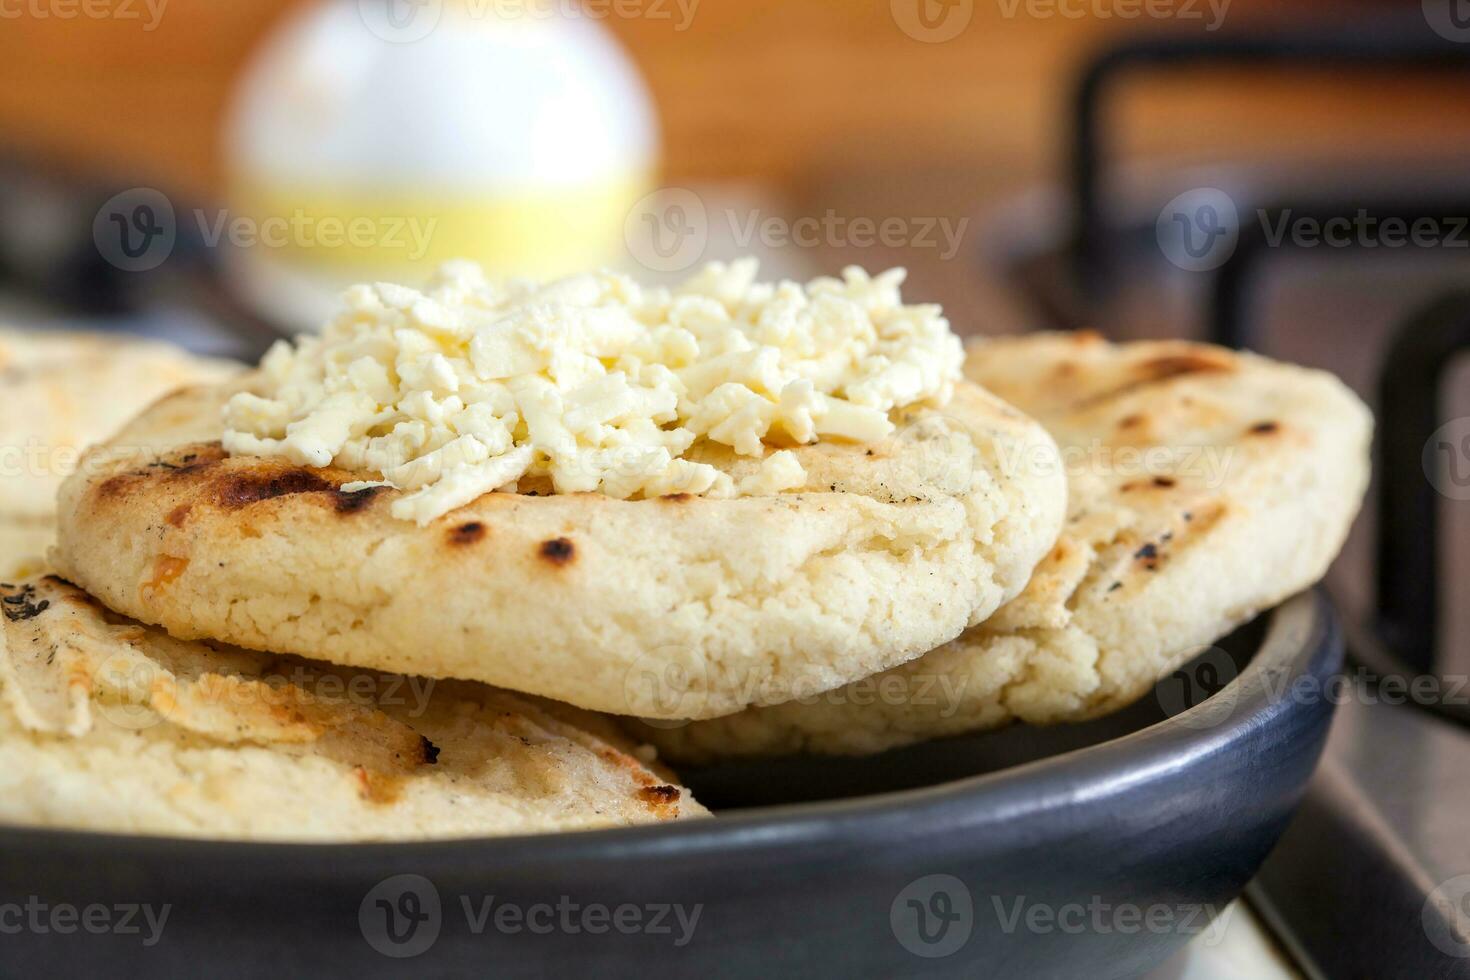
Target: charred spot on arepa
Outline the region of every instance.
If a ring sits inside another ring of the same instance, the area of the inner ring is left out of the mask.
[[[117,500],[126,496],[131,487],[140,482],[143,474],[135,473],[121,473],[108,477],[97,484],[94,492],[97,497],[106,500]]]
[[[476,521],[471,521],[452,528],[447,532],[447,539],[450,546],[463,547],[477,543],[486,537],[488,530],[482,522]]]
[[[226,459],[226,454],[218,441],[189,447],[184,451],[166,460],[172,468],[167,471],[174,477],[183,477],[203,471],[216,465]]]
[[[292,469],[280,470],[257,469],[228,473],[217,483],[216,500],[225,509],[236,510],[271,499],[302,494],[336,491],[336,487],[317,474],[305,469]]]
[[[97,599],[89,593],[80,590],[54,575],[43,576],[42,582],[50,587],[62,591],[61,600],[81,607],[94,609],[108,616],[116,616]],[[0,583],[0,589],[14,588]]]
[[[375,498],[389,488],[381,486],[375,486],[361,489],[356,491],[346,492],[339,490],[334,491],[334,506],[337,513],[341,515],[349,515],[358,513],[369,507]]]
[[[13,587],[0,598],[0,611],[10,622],[24,622],[36,618],[49,609],[51,604],[49,599],[38,599],[36,586],[26,583],[17,588]]]
[[[673,503],[682,503],[692,499],[692,495],[686,492],[678,492],[680,493],[665,494],[658,498],[663,501]]]
[[[1153,386],[1193,375],[1231,373],[1237,368],[1228,352],[1200,348],[1178,353],[1159,355],[1130,366],[1128,373],[1132,375],[1132,379],[1109,390],[1084,398],[1075,405],[1078,409],[1091,408]]]
[[[640,788],[637,793],[641,800],[652,807],[662,807],[678,802],[681,796],[680,790],[675,786],[667,784],[661,784]]]
[[[571,563],[576,558],[576,551],[573,542],[563,536],[543,542],[539,548],[539,554],[541,558],[553,565],[560,567]]]
[[[1266,420],[1254,424],[1250,427],[1249,432],[1254,435],[1267,435],[1274,434],[1280,430],[1280,423],[1273,420]]]

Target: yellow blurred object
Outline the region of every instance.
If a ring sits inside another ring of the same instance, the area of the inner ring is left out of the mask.
[[[278,249],[282,260],[329,270],[397,271],[410,264],[436,265],[448,259],[471,258],[498,272],[544,278],[609,263],[621,245],[623,225],[632,203],[646,193],[654,181],[650,171],[623,175],[609,174],[604,183],[563,190],[536,190],[475,198],[436,199],[425,193],[394,198],[362,195],[313,198],[311,189],[294,191],[237,184],[234,189],[235,211],[260,223],[274,216],[308,231],[288,236]]]
[[[237,284],[266,314],[300,329],[315,327],[343,285],[365,280],[423,281],[446,258],[473,258],[495,275],[548,277],[618,261],[627,212],[652,187],[657,165],[655,113],[640,78],[601,23],[566,12],[574,8],[452,0],[318,0],[286,22],[245,73],[225,132],[232,231],[244,225],[251,234],[233,236],[228,259]]]

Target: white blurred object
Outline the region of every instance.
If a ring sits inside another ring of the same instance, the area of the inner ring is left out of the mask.
[[[288,20],[247,69],[225,131],[232,219],[247,235],[225,243],[235,286],[266,315],[298,330],[315,327],[332,308],[343,285],[373,279],[418,283],[447,258],[475,258],[495,275],[551,276],[618,261],[628,208],[651,187],[657,159],[657,132],[652,102],[631,63],[607,31],[560,0],[543,7],[533,0],[319,0]]]

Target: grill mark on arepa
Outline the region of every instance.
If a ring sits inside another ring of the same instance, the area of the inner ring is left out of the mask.
[[[340,515],[349,515],[358,513],[369,507],[375,498],[389,488],[379,486],[364,488],[360,490],[351,492],[335,491],[334,504],[336,512]]]
[[[204,471],[217,465],[224,460],[226,454],[218,441],[189,447],[189,451],[167,459],[159,460],[155,466],[166,471],[172,478],[182,478]]]
[[[1201,353],[1165,355],[1141,362],[1133,370],[1142,375],[1110,390],[1084,399],[1074,404],[1074,410],[1090,409],[1144,389],[1196,374],[1212,374],[1233,372],[1235,368],[1229,360],[1220,356]]]
[[[0,597],[0,607],[6,619],[15,623],[28,621],[36,618],[49,609],[51,604],[49,599],[38,599],[34,585],[25,584],[18,590]]]
[[[216,496],[220,505],[227,509],[236,510],[264,501],[292,495],[335,491],[335,487],[318,475],[307,470],[295,469],[275,472],[253,472],[231,473],[222,478],[216,489]]]

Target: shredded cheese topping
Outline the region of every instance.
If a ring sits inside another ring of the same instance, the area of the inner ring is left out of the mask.
[[[757,284],[757,263],[711,264],[677,289],[643,287],[626,276],[604,272],[548,283],[491,283],[474,263],[448,263],[424,291],[383,283],[348,289],[344,309],[317,335],[279,342],[263,359],[257,388],[234,395],[226,405],[224,448],[234,454],[286,457],[300,466],[337,466],[382,477],[344,487],[390,486],[407,492],[391,505],[394,517],[424,524],[493,490],[514,491],[523,477],[549,478],[556,493],[595,491],[623,499],[681,492],[713,496],[769,495],[804,486],[806,474],[789,447],[829,438],[871,443],[893,432],[889,412],[919,402],[943,405],[961,374],[963,347],[936,305],[902,305],[900,268],[872,277],[856,267],[809,283]],[[715,467],[683,457],[701,439],[764,461],[754,474],[737,482]]]

